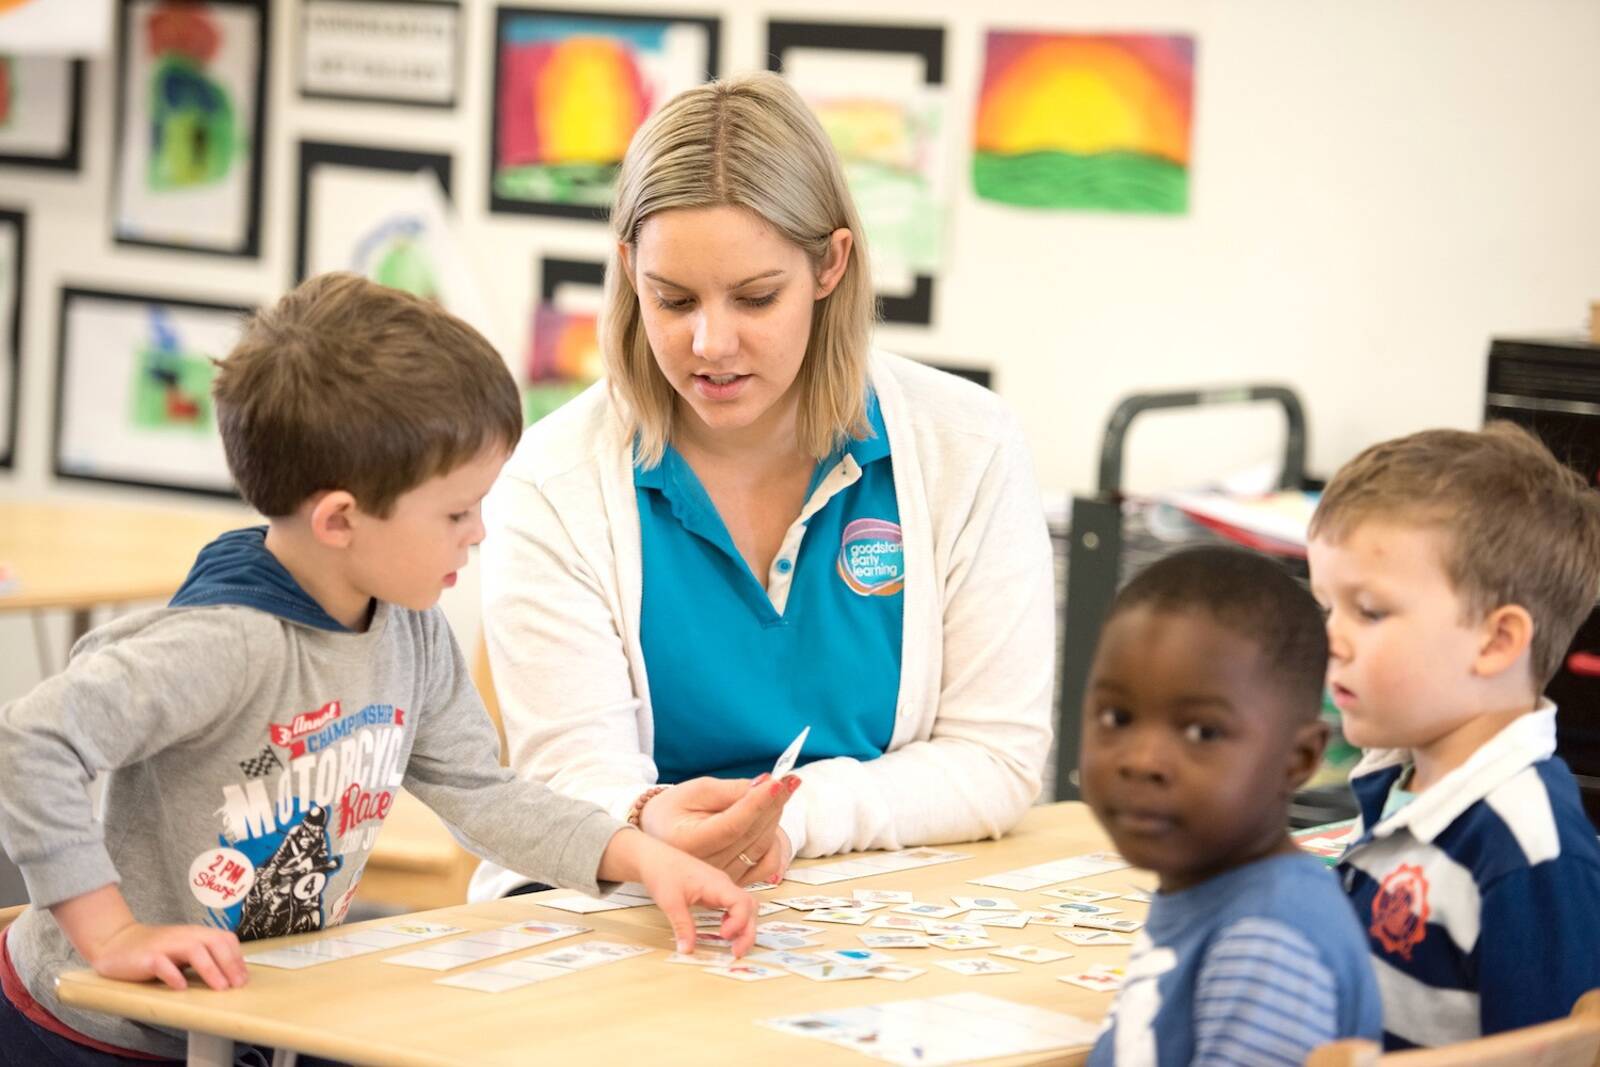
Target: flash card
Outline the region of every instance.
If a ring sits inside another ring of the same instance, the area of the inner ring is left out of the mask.
[[[930,945],[949,950],[987,949],[997,947],[997,943],[984,937],[958,934],[947,934],[929,937],[928,941]]]
[[[820,922],[850,925],[864,925],[871,920],[871,915],[866,912],[851,908],[815,909],[808,914],[809,919]]]
[[[1076,945],[1085,946],[1125,945],[1133,943],[1130,940],[1117,934],[1101,930],[1087,929],[1056,930],[1056,936]]]
[[[818,955],[838,962],[854,964],[873,964],[894,963],[898,962],[892,955],[867,948],[858,949],[852,948],[845,948],[822,951]]]
[[[750,982],[786,977],[788,972],[779,968],[747,963],[737,963],[732,965],[705,968],[703,972],[739,981]]]
[[[1113,908],[1099,904],[1065,900],[1041,903],[1040,907],[1048,911],[1059,914],[1072,916],[1076,919],[1081,916],[1100,916],[1116,914],[1120,914],[1120,909]]]
[[[773,781],[781,780],[793,769],[810,729],[808,724],[784,751],[777,760],[771,773]]]
[[[972,897],[956,896],[951,899],[955,905],[962,910],[1011,911],[1021,910],[1017,904],[1009,898],[1001,897]]]
[[[963,975],[977,975],[1017,973],[1018,969],[1009,965],[986,959],[958,959],[956,960],[938,961],[936,965]]]
[[[1077,974],[1071,974],[1059,976],[1058,980],[1082,988],[1099,992],[1114,992],[1122,988],[1122,979],[1115,974],[1090,971]]]
[[[853,899],[831,896],[814,895],[797,897],[774,901],[787,908],[798,911],[810,911],[826,909],[851,908],[855,905]]]
[[[920,902],[912,902],[892,908],[893,912],[916,916],[926,919],[944,919],[960,913],[964,909],[956,907]]]
[[[888,934],[862,934],[858,937],[865,946],[875,949],[912,949],[929,947],[927,937],[913,933],[890,933]]]
[[[1064,900],[1090,904],[1117,897],[1118,894],[1106,891],[1079,887],[1061,887],[1042,890],[1042,894]]]
[[[1124,933],[1130,933],[1135,932],[1143,926],[1142,922],[1135,920],[1110,918],[1103,915],[1076,917],[1075,922],[1077,927]]]
[[[1049,963],[1072,957],[1073,954],[1035,945],[1025,944],[991,950],[991,955],[1033,963]]]
[[[874,904],[907,904],[913,902],[913,897],[910,891],[885,890],[881,889],[859,889],[853,891],[853,897],[857,904],[869,903]]]

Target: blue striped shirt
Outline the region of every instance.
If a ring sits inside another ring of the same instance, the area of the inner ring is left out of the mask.
[[[1246,864],[1179,893],[1157,893],[1130,957],[1124,984],[1090,1057],[1090,1067],[1180,1067],[1191,1064],[1218,1067],[1297,1067],[1317,1045],[1348,1037],[1377,1037],[1381,1029],[1378,995],[1360,931],[1340,893],[1338,883],[1320,861],[1308,855],[1283,854]]]
[[[1405,771],[1404,754],[1375,754],[1359,767],[1351,783],[1362,810],[1362,832],[1342,857],[1338,869],[1370,944],[1386,1016],[1385,1046],[1394,1049],[1448,1044],[1564,1017],[1582,993],[1600,985],[1600,848],[1566,763],[1555,757],[1555,707],[1549,703],[1513,721],[1457,768],[1387,818],[1382,813],[1392,787]]]

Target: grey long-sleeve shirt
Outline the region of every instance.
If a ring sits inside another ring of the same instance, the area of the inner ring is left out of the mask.
[[[497,738],[439,609],[416,612],[379,602],[367,632],[329,632],[245,606],[167,608],[116,620],[80,641],[67,670],[0,710],[0,843],[22,870],[33,905],[8,931],[7,947],[24,986],[50,1013],[84,1034],[123,1047],[181,1058],[185,1044],[172,1032],[61,1004],[54,994],[57,974],[83,965],[46,907],[117,882],[138,921],[149,924],[203,924],[234,931],[244,940],[317,930],[342,921],[394,793],[403,785],[440,815],[467,849],[538,880],[594,893],[600,856],[621,824],[597,807],[516,778],[496,761]],[[108,777],[104,820],[94,820],[87,788],[101,774]]]

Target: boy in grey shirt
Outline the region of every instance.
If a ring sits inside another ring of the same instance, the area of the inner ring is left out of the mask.
[[[183,1040],[169,1031],[63,1005],[54,994],[59,972],[88,964],[104,976],[185,986],[185,965],[214,989],[247,981],[239,941],[314,931],[342,922],[392,797],[403,786],[435,810],[469,850],[539,880],[597,894],[602,881],[642,880],[672,922],[681,951],[693,950],[692,903],[729,910],[722,930],[742,953],[753,939],[752,901],[721,872],[618,822],[598,808],[517,779],[497,762],[497,737],[436,601],[483,535],[479,505],[521,432],[520,397],[502,360],[478,333],[434,305],[346,273],[314,277],[254,318],[216,378],[214,398],[230,467],[245,499],[270,519],[266,527],[232,531],[206,546],[170,607],[117,620],[84,638],[66,670],[0,711],[0,842],[23,871],[32,905],[0,938],[0,1040],[32,1042],[31,1062],[117,1063],[130,1054],[183,1055]],[[86,787],[106,775],[106,819],[94,821]],[[751,804],[773,803],[768,790],[752,790]]]

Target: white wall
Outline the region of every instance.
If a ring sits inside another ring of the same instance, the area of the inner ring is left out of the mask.
[[[1479,418],[1485,350],[1492,333],[1577,331],[1588,300],[1600,297],[1600,145],[1593,133],[1600,93],[1600,5],[1590,0],[1194,0],[1018,0],[980,5],[954,0],[815,0],[788,6],[607,1],[597,7],[721,12],[725,69],[760,67],[767,16],[941,23],[946,27],[954,174],[950,254],[930,328],[885,327],[881,343],[909,354],[989,364],[1027,427],[1046,486],[1085,489],[1092,482],[1103,420],[1117,397],[1130,391],[1257,379],[1285,380],[1301,390],[1310,409],[1312,470],[1327,472],[1367,442],[1430,424],[1473,425]],[[455,112],[298,100],[291,71],[299,4],[275,1],[263,250],[259,262],[113,247],[108,233],[113,64],[91,64],[82,172],[65,176],[0,169],[0,205],[28,209],[30,225],[19,468],[0,478],[0,495],[57,492],[48,475],[58,288],[67,282],[245,302],[269,300],[292,280],[295,144],[303,137],[452,152],[465,236],[495,311],[498,337],[521,359],[536,255],[603,255],[606,231],[599,224],[487,214],[485,182],[491,3],[466,0],[465,76]],[[1025,212],[974,199],[964,168],[985,28],[1184,31],[1199,39],[1191,212],[1183,217]],[[1236,412],[1152,421],[1132,437],[1132,483],[1192,482],[1277,449],[1275,417]],[[0,615],[0,700],[37,677],[26,623]],[[465,643],[476,637],[474,575],[446,603]]]

